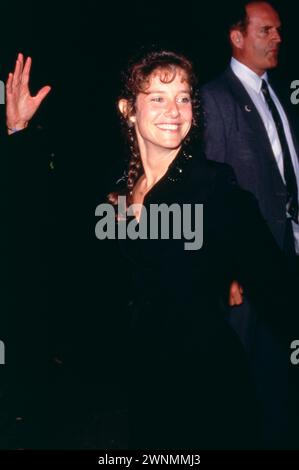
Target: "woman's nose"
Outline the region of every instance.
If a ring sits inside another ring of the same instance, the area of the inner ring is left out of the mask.
[[[169,101],[167,108],[165,112],[165,114],[166,114],[172,117],[177,117],[179,114],[179,110],[177,102],[174,99],[173,101]]]

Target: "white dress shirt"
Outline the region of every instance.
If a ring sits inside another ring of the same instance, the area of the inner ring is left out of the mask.
[[[263,122],[270,141],[274,156],[276,160],[279,171],[284,182],[283,162],[283,158],[281,146],[275,123],[270,110],[261,89],[263,78],[267,83],[271,97],[275,104],[280,115],[283,125],[297,181],[297,186],[299,189],[299,163],[292,137],[288,120],[282,106],[270,85],[268,81],[268,77],[266,71],[261,77],[258,75],[245,65],[241,63],[234,58],[231,58],[231,68],[234,73],[242,83],[253,102],[259,113]],[[293,231],[295,240],[295,245],[296,253],[299,254],[299,225],[292,222]]]

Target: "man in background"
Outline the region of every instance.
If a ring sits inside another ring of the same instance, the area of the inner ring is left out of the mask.
[[[261,1],[245,2],[230,25],[229,36],[232,52],[231,64],[222,75],[202,88],[202,98],[205,117],[205,150],[208,159],[226,162],[233,167],[240,185],[254,194],[258,201],[262,213],[277,243],[295,267],[297,263],[299,252],[298,188],[299,184],[299,148],[294,133],[294,129],[285,107],[274,90],[267,72],[277,66],[281,35],[281,23],[278,13],[269,2]],[[290,445],[286,419],[288,412],[287,368],[288,359],[274,336],[257,318],[252,307],[248,304],[245,291],[243,304],[230,310],[230,321],[242,340],[252,362],[257,388],[257,394],[261,403],[263,427],[262,431],[264,446],[270,448],[286,447]],[[231,306],[240,304],[244,288],[237,282],[233,282],[231,290]]]

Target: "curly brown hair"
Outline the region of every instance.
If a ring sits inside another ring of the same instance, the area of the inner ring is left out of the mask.
[[[190,87],[193,116],[191,129],[183,143],[184,146],[189,145],[199,133],[200,113],[199,94],[197,84],[197,80],[192,63],[184,56],[175,52],[166,50],[153,50],[144,54],[137,58],[131,59],[127,68],[122,74],[122,89],[118,101],[124,98],[127,102],[127,110],[125,115],[119,112],[124,133],[129,146],[130,152],[126,181],[126,192],[129,198],[132,192],[134,185],[143,172],[143,168],[138,145],[134,126],[129,118],[136,113],[135,105],[137,96],[140,92],[144,92],[149,85],[151,74],[156,70],[161,70],[160,80],[164,83],[171,83],[175,78],[178,68],[183,70],[186,75],[187,81]],[[109,198],[112,203],[115,199],[112,192]]]

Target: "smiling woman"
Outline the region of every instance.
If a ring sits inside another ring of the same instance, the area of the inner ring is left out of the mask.
[[[259,444],[258,407],[243,347],[228,323],[222,305],[227,301],[228,287],[238,272],[244,286],[259,303],[265,300],[272,323],[282,331],[280,310],[287,310],[291,279],[285,276],[287,269],[281,254],[268,231],[252,196],[238,187],[231,169],[226,165],[208,161],[195,146],[194,134],[198,134],[198,103],[195,79],[191,63],[185,57],[170,51],[151,51],[132,62],[124,75],[124,86],[117,105],[127,134],[131,154],[127,172],[118,182],[115,192],[108,195],[113,207],[111,219],[119,229],[112,232],[134,236],[118,236],[120,247],[132,267],[131,296],[132,313],[128,345],[130,355],[128,365],[130,448],[149,449],[257,448]],[[184,244],[193,222],[194,236],[204,240],[197,249],[188,249]],[[138,220],[139,230],[146,226],[149,236],[136,236],[131,229]],[[196,225],[196,210],[203,207],[203,222]],[[120,195],[124,198],[123,209],[114,215]],[[156,217],[150,217],[156,207],[165,209]],[[169,213],[175,207],[180,219]],[[170,236],[164,237],[166,222],[169,229]],[[182,225],[183,231],[175,230]]]
[[[192,121],[192,113],[191,92],[186,73],[181,67],[172,66],[166,69],[158,68],[151,74],[147,85],[137,97],[135,107],[135,113],[128,115],[128,103],[127,99],[121,99],[119,103],[120,111],[133,123],[139,148],[141,153],[144,172],[137,181],[132,192],[132,197],[135,204],[142,204],[144,196],[165,173],[168,167],[175,157],[191,127]],[[135,215],[139,219],[141,213]]]
[[[131,196],[133,195],[133,186],[135,195],[142,196],[133,202],[142,203],[143,197],[155,183],[166,171],[169,165],[174,159],[182,145],[188,143],[191,126],[193,131],[197,129],[199,118],[199,103],[197,89],[197,80],[193,71],[192,65],[186,57],[172,52],[164,51],[162,52],[149,54],[138,62],[132,63],[123,77],[123,88],[118,105],[124,125],[128,132],[128,137],[131,148],[131,158],[129,166],[128,180]],[[141,155],[144,172],[140,172],[141,168]]]
[[[136,103],[136,113],[130,117],[131,121],[135,124],[135,128],[139,145],[147,154],[147,158],[150,158],[151,152],[168,153],[168,149],[177,150],[188,133],[191,127],[192,115],[192,108],[190,94],[190,87],[187,82],[186,74],[180,69],[175,69],[167,73],[157,70],[152,76],[148,88],[138,95]],[[120,105],[126,106],[125,101],[121,101]]]

